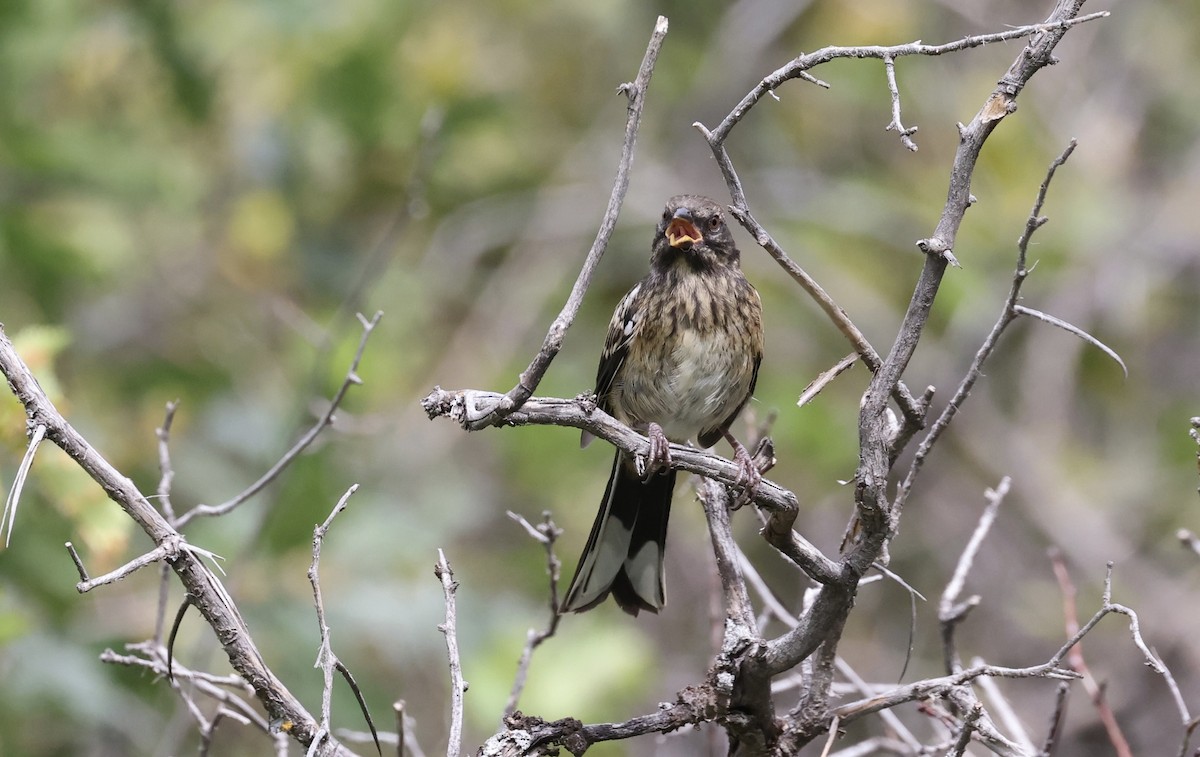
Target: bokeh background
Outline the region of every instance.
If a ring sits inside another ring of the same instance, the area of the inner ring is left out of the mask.
[[[258,478],[308,426],[341,380],[360,335],[354,312],[385,311],[338,422],[271,487],[227,517],[192,522],[188,540],[226,556],[227,581],[268,663],[313,712],[318,711],[317,630],[307,578],[311,533],[350,483],[361,487],[325,542],[321,572],[334,647],[361,683],[377,721],[387,726],[393,700],[405,699],[425,751],[443,751],[449,718],[440,588],[431,572],[440,546],[456,568],[470,748],[496,729],[526,630],[547,621],[544,553],[504,512],[555,516],[567,581],[602,492],[611,452],[601,443],[581,452],[570,429],[524,428],[472,433],[425,418],[418,401],[435,385],[508,390],[562,304],[598,225],[618,158],[626,108],[614,88],[634,75],[658,12],[671,24],[650,92],[628,199],[583,310],[539,392],[564,397],[590,390],[608,316],[619,297],[644,271],[653,222],[667,197],[682,190],[727,196],[694,120],[713,125],[765,74],[820,45],[946,41],[1044,19],[1049,3],[917,0],[684,2],[156,1],[5,0],[0,10],[0,322],[70,420],[147,493],[158,483],[154,432],[169,400],[181,400],[172,439],[175,507],[224,501]],[[1193,713],[1200,710],[1200,558],[1178,546],[1177,528],[1200,529],[1195,453],[1187,418],[1200,414],[1199,142],[1200,5],[1115,0],[1088,6],[1114,15],[1073,31],[986,146],[951,271],[907,380],[946,399],[998,313],[1014,267],[1015,244],[1047,165],[1074,136],[1080,147],[1052,186],[1024,302],[1080,325],[1122,353],[1130,376],[1094,348],[1040,323],[1015,324],[917,485],[891,551],[893,568],[934,601],[982,512],[984,490],[1009,474],[1014,485],[967,585],[983,602],[958,632],[963,654],[1020,666],[1044,661],[1064,638],[1062,601],[1045,552],[1062,549],[1085,617],[1098,606],[1106,561],[1115,561],[1114,598],[1138,610],[1146,639],[1169,664]],[[1021,47],[1012,42],[945,57],[898,61],[905,124],[919,126],[916,154],[883,129],[891,114],[880,62],[840,61],[815,71],[832,90],[793,81],[755,108],[728,142],[756,217],[831,292],[881,351],[890,344],[921,262],[913,241],[930,234],[942,206],[958,121],[970,119]],[[176,696],[151,676],[98,663],[99,652],[149,637],[155,624],[155,570],[79,597],[64,541],[75,541],[94,576],[148,549],[148,540],[62,454],[43,446],[0,566],[0,755],[190,754],[198,737]],[[567,620],[535,658],[521,709],[547,717],[619,721],[648,710],[703,674],[713,650],[716,585],[701,512],[680,485],[668,559],[669,607],[658,617],[627,618],[610,605]],[[868,375],[858,366],[801,409],[796,395],[849,348],[804,295],[742,234],[746,270],[764,298],[769,342],[753,415],[777,411],[778,481],[799,493],[803,534],[832,554],[851,510],[857,405]],[[1183,731],[1164,683],[1144,666],[1122,618],[1109,619],[1083,649],[1137,753],[1175,753]],[[897,680],[909,634],[909,596],[887,581],[863,589],[841,651],[868,681]],[[757,538],[751,512],[736,516],[741,543],[779,598],[794,606],[806,582]],[[714,728],[594,749],[596,754],[694,754],[723,749]],[[1060,755],[1109,753],[1094,710],[1075,687]],[[8,491],[25,446],[23,412],[11,396],[0,396],[0,486]],[[915,650],[905,681],[941,673],[935,601],[917,603]],[[1055,685],[1003,680],[999,685],[1040,742]],[[177,649],[186,665],[226,670],[210,630],[192,615]],[[264,736],[229,722],[217,732],[214,754],[265,754]],[[334,725],[362,729],[350,692],[338,684]],[[933,731],[912,705],[900,711],[920,736]],[[853,740],[883,732],[872,718],[849,729]]]

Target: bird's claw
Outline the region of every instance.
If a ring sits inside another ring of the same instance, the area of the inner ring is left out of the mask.
[[[669,466],[671,461],[670,443],[662,429],[658,424],[650,423],[647,429],[647,435],[649,442],[649,451],[647,456],[637,456],[637,473],[644,483]]]
[[[730,441],[735,450],[734,461],[738,467],[738,475],[733,486],[739,492],[731,504],[731,509],[736,510],[753,501],[756,492],[762,481],[762,474],[754,459],[741,443],[730,437]]]

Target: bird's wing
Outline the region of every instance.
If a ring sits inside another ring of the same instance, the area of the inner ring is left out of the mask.
[[[750,383],[745,397],[720,425],[712,429],[702,431],[698,436],[698,441],[701,447],[707,448],[717,443],[724,434],[731,426],[754,393],[758,374],[762,359],[762,354],[755,355]]]
[[[599,362],[595,390],[598,407],[608,413],[612,412],[609,394],[616,378],[627,357],[629,345],[637,330],[640,316],[637,300],[643,285],[638,284],[627,293],[618,305],[613,314]],[[592,435],[584,430],[581,439],[581,445],[585,446],[592,440]]]

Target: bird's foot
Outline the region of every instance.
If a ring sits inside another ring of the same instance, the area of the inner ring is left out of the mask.
[[[638,474],[644,483],[654,476],[669,467],[671,461],[670,448],[670,443],[661,427],[655,423],[650,423],[646,431],[649,442],[649,452],[645,457],[638,455],[637,460]]]
[[[762,475],[759,467],[754,458],[741,443],[726,431],[725,436],[735,450],[734,461],[740,469],[733,488],[738,489],[738,494],[731,504],[731,509],[736,510],[752,501],[762,480]]]

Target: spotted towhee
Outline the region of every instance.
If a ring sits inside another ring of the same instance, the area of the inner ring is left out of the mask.
[[[612,318],[598,369],[596,392],[599,407],[650,438],[650,456],[642,474],[633,455],[618,450],[601,506],[561,611],[588,611],[611,594],[621,608],[635,617],[640,610],[656,612],[665,605],[663,560],[669,512],[676,473],[669,465],[669,442],[694,440],[707,449],[724,436],[733,445],[745,484],[756,486],[760,476],[745,448],[728,432],[731,424],[752,395],[764,349],[760,297],[740,270],[740,256],[721,206],[705,197],[685,195],[671,198],[656,229],[648,275],[623,297]],[[586,445],[592,436],[584,431],[582,443]]]

